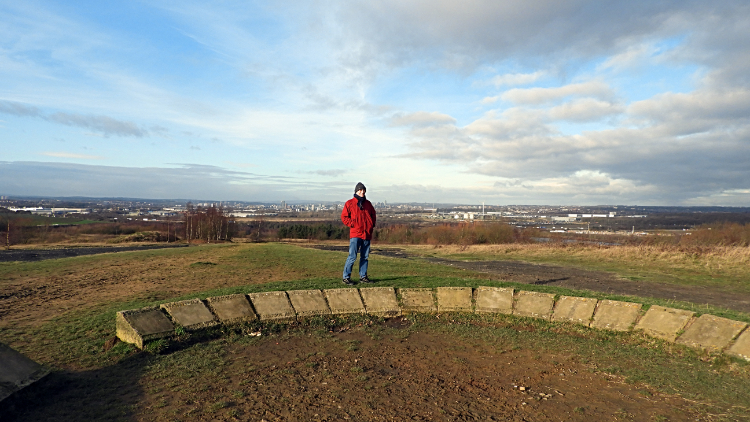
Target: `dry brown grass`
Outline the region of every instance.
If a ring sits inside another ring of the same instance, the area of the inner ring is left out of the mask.
[[[746,290],[750,288],[747,282],[750,278],[750,248],[734,246],[714,246],[686,247],[663,245],[607,246],[571,244],[547,244],[471,245],[467,246],[453,245],[444,246],[410,245],[405,247],[422,255],[445,256],[461,259],[508,259],[571,265],[585,268],[612,271],[629,278],[647,278],[654,281],[693,284],[714,284],[722,287]]]

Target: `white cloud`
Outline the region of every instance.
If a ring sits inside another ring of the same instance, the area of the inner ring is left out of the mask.
[[[499,75],[492,78],[491,83],[497,87],[509,85],[513,86],[518,85],[524,85],[532,83],[536,81],[545,75],[545,73],[541,71],[525,74],[521,73]]]
[[[104,157],[98,156],[89,155],[73,153],[63,152],[42,152],[41,155],[52,157],[61,158],[81,159],[88,160],[99,160],[104,159]]]
[[[47,120],[69,126],[74,126],[92,129],[106,135],[143,137],[149,134],[146,130],[138,127],[135,123],[126,121],[119,120],[106,116],[83,115],[71,113],[56,112],[46,117]]]
[[[400,114],[394,115],[391,119],[391,124],[395,126],[430,126],[448,124],[452,124],[456,122],[454,118],[445,114],[437,112],[413,112],[415,113]]]
[[[411,1],[385,0],[377,2],[356,1],[326,4],[335,10],[337,23],[342,26],[339,41],[349,64],[366,64],[371,67],[376,63],[398,66],[426,60],[451,68],[469,68],[483,62],[498,62],[510,58],[517,63],[539,63],[536,59],[543,58],[545,63],[554,67],[565,62],[604,56],[627,45],[639,44],[654,39],[674,36],[697,30],[713,30],[718,25],[702,22],[717,9],[735,9],[735,13],[742,14],[742,3],[734,1],[719,1],[721,5],[673,0],[658,2],[641,1],[606,3],[591,1],[562,2],[551,0],[536,2],[533,8],[524,0],[461,3],[448,1],[419,0]],[[321,20],[321,16],[314,14],[309,19]]]
[[[655,201],[724,200],[739,201],[750,182],[747,167],[750,143],[750,51],[747,47],[750,4],[744,0],[611,2],[542,0],[531,7],[523,0],[460,3],[440,0],[319,2],[250,4],[234,0],[211,6],[190,0],[140,4],[114,28],[73,4],[18,2],[6,5],[0,32],[0,113],[8,116],[1,137],[16,133],[28,140],[65,137],[71,146],[86,141],[114,149],[95,150],[124,166],[116,173],[130,181],[133,177],[127,162],[158,167],[165,157],[183,161],[202,159],[204,164],[247,161],[257,163],[259,173],[269,169],[315,182],[323,195],[341,163],[351,159],[352,151],[368,151],[358,166],[380,184],[411,191],[416,201],[427,189],[458,198],[493,195],[493,182],[500,181],[506,198],[522,198],[531,191],[564,199],[586,190],[618,199],[618,192]],[[80,128],[102,137],[156,138],[148,154],[124,153],[133,144],[147,146],[140,138],[117,143],[88,139],[59,125]],[[30,159],[22,147],[14,147],[6,159]],[[151,13],[154,19],[129,27],[137,13]],[[285,195],[295,189],[292,184],[267,188]],[[159,24],[159,39],[149,39],[152,22]],[[203,172],[213,178],[230,177],[224,171]],[[36,146],[29,151],[55,150],[55,146]],[[232,184],[257,183],[233,177]]]
[[[589,81],[580,83],[565,85],[560,87],[544,88],[537,87],[531,88],[517,88],[506,91],[501,97],[504,100],[518,104],[537,105],[556,101],[568,97],[591,97],[608,100],[615,98],[615,93],[606,83],[599,81]]]
[[[599,70],[613,69],[614,70],[622,70],[643,64],[644,60],[654,55],[658,51],[654,45],[647,43],[643,43],[635,46],[630,46],[624,51],[610,57],[599,66]]]
[[[554,120],[564,120],[581,122],[596,121],[608,116],[618,115],[624,112],[625,108],[622,105],[590,98],[582,98],[548,109],[550,118]]]
[[[496,102],[500,99],[500,98],[499,94],[498,96],[486,97],[481,100],[481,104],[486,105],[492,104]]]
[[[38,117],[41,115],[39,109],[36,107],[28,105],[21,103],[9,101],[4,101],[0,100],[0,113],[8,114],[17,116],[26,117]]]
[[[135,123],[116,119],[108,116],[98,115],[85,115],[74,113],[57,112],[50,114],[43,114],[37,107],[9,101],[0,101],[0,113],[9,114],[22,117],[37,117],[52,122],[65,125],[86,128],[94,130],[105,136],[115,135],[116,136],[126,136],[143,137],[148,135],[148,131],[137,126]]]
[[[347,170],[337,169],[331,169],[327,170],[317,170],[308,172],[306,173],[330,177],[337,177],[347,173],[348,172]]]

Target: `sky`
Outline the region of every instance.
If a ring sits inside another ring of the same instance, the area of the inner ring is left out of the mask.
[[[750,206],[750,3],[746,1],[637,0],[373,1],[89,1],[0,0],[0,195],[177,198],[235,201],[345,201],[358,181],[365,183],[370,201],[481,204]]]

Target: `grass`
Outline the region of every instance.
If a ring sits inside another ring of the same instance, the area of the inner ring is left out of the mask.
[[[727,291],[750,292],[750,286],[747,282],[750,277],[750,247],[726,247],[682,248],[661,246],[628,246],[606,247],[581,245],[527,244],[502,245],[447,246],[438,248],[431,246],[404,246],[408,251],[423,256],[430,256],[464,260],[489,260],[493,259],[512,260],[563,265],[587,269],[612,272],[629,279],[684,285],[695,285],[708,286]]]
[[[501,315],[456,314],[444,315],[439,319],[432,315],[420,314],[409,316],[412,325],[396,334],[407,337],[411,333],[431,331],[455,338],[468,349],[486,343],[500,353],[519,350],[532,350],[537,354],[555,354],[561,366],[568,362],[583,363],[594,371],[616,375],[628,383],[638,386],[649,395],[654,391],[679,395],[700,404],[709,414],[723,413],[728,421],[740,417],[750,409],[750,397],[746,393],[750,387],[750,364],[732,358],[712,356],[684,347],[648,337],[638,333],[625,333],[595,330],[576,325]],[[238,335],[229,335],[174,350],[170,353],[151,355],[129,349],[129,353],[100,352],[108,358],[89,362],[94,365],[87,371],[110,373],[117,370],[130,373],[136,385],[150,388],[145,392],[152,402],[150,412],[167,411],[171,405],[159,395],[177,386],[185,397],[205,397],[213,391],[223,389],[228,377],[238,375],[225,370],[231,358],[227,352],[241,345],[252,347],[257,342],[279,341],[286,337],[312,338],[311,343],[319,346],[333,342],[330,347],[336,347],[336,339],[326,335],[327,329],[322,323],[354,327],[365,332],[372,330],[386,331],[392,329],[367,323],[379,321],[376,317],[354,316],[311,320],[257,340]],[[230,406],[231,397],[242,397],[242,390],[229,390],[215,396],[215,400],[198,404],[195,413],[208,415]],[[365,368],[360,365],[341,368],[360,383],[370,379]],[[109,416],[131,416],[135,410],[111,400],[115,410],[107,410]],[[294,370],[277,367],[279,377],[296,377]],[[316,368],[309,359],[315,359],[319,355],[309,353],[301,364],[308,368]],[[107,390],[113,397],[119,393],[115,384]],[[101,416],[92,409],[88,416],[95,419]],[[264,382],[262,378],[251,376],[250,382]],[[95,319],[93,314],[80,320]]]
[[[139,353],[133,346],[121,343],[105,350],[105,342],[113,337],[115,312],[190,298],[279,290],[341,288],[339,276],[346,253],[302,248],[283,244],[229,244],[184,248],[117,253],[24,263],[0,263],[0,293],[25,284],[50,283],[73,286],[93,278],[114,283],[101,290],[117,289],[119,296],[88,294],[68,309],[32,320],[0,320],[0,341],[55,369],[51,376],[63,386],[71,382],[69,372],[92,376],[86,383],[102,388],[100,377],[121,380],[105,388],[114,392],[118,385],[127,390],[129,380],[145,377],[170,381],[201,380],[192,387],[210,389],[222,379],[227,344],[256,341],[227,331],[197,339],[166,354]],[[664,392],[677,392],[692,399],[719,404],[735,403],[741,409],[750,409],[748,365],[725,356],[712,356],[633,333],[602,332],[579,326],[502,316],[492,318],[472,315],[454,315],[452,324],[430,320],[428,316],[417,316],[411,329],[443,330],[450,335],[492,343],[505,350],[526,349],[568,353],[598,370],[618,375],[633,383],[643,383]],[[623,262],[617,262],[616,250],[585,248],[570,250],[513,245],[497,247],[443,248],[410,248],[420,254],[465,259],[516,259],[574,265],[592,269],[604,269],[632,277],[636,259],[653,264],[641,274],[661,274],[673,270],[672,283],[699,283],[700,274],[713,273],[716,277],[709,284],[725,279],[722,289],[738,289],[739,278],[749,272],[743,252],[731,250],[689,257],[687,252],[621,249]],[[421,261],[372,256],[371,277],[379,282],[375,286],[414,287],[465,286],[498,286],[566,295],[641,302],[647,307],[656,304],[750,322],[750,315],[734,311],[679,302],[601,294],[554,287],[519,284],[487,279],[487,275]],[[112,415],[133,415],[134,409],[113,398]],[[259,323],[251,329],[278,333],[285,326]],[[325,329],[325,321],[312,320],[304,333]],[[227,403],[218,400],[208,405],[207,411],[224,412]],[[128,288],[134,282],[151,288],[135,293]],[[354,342],[341,345],[354,353],[359,346]]]
[[[162,283],[152,290],[133,295],[125,289],[120,300],[97,301],[95,296],[85,298],[77,309],[66,311],[49,319],[30,322],[0,322],[0,340],[38,360],[59,368],[88,368],[111,363],[130,351],[128,346],[121,345],[102,353],[105,341],[112,336],[114,316],[117,311],[155,305],[168,301],[210,297],[228,294],[284,290],[343,288],[337,276],[346,253],[316,250],[281,244],[244,245],[221,245],[108,254],[23,263],[0,263],[0,289],[27,279],[62,279],[62,283],[75,283],[79,280],[94,277],[124,278],[123,283],[133,279],[143,279],[144,283],[165,279],[174,280],[173,287],[179,283],[183,288],[165,292]],[[750,323],[750,315],[736,311],[684,302],[604,294],[549,286],[520,284],[487,279],[487,275],[424,262],[379,256],[373,258],[371,277],[379,282],[375,285],[396,287],[485,286],[505,287],[563,295],[638,302],[644,304],[644,308],[655,305],[692,310],[699,314],[707,313]],[[469,248],[466,255],[449,249],[446,255],[459,256],[486,257],[489,251]],[[163,270],[151,273],[148,269],[155,267]]]

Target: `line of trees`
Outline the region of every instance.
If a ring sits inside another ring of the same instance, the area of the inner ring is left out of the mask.
[[[192,203],[188,202],[184,216],[185,239],[189,241],[194,240],[202,240],[208,243],[214,242],[231,240],[233,233],[233,228],[230,219],[225,215],[223,207],[217,207],[213,205],[206,208],[200,206],[194,207]]]
[[[296,224],[279,228],[277,234],[278,238],[282,239],[286,238],[326,240],[331,239],[349,239],[349,228],[341,224],[329,224],[318,224],[314,225],[302,224]]]
[[[467,223],[450,223],[428,226],[424,226],[405,224],[397,224],[376,228],[373,236],[375,240],[383,243],[404,244],[461,245],[488,244],[523,243],[531,242],[533,237],[538,235],[538,231],[534,229],[518,229],[504,223],[496,222],[476,222],[471,224]]]

